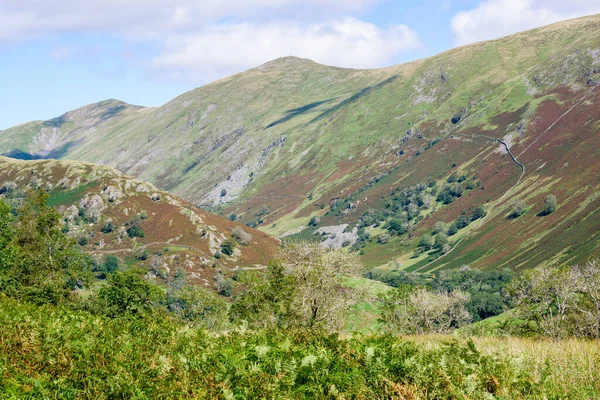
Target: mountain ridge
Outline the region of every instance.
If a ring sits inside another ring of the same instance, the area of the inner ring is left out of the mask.
[[[3,130],[0,140],[0,154],[18,150],[27,156],[52,152],[48,142],[55,138],[57,158],[81,159],[108,165],[151,182],[208,209],[227,215],[234,214],[241,221],[277,236],[316,237],[307,225],[314,218],[322,219],[319,227],[326,228],[330,239],[342,225],[360,232],[366,212],[377,211],[380,224],[370,229],[371,239],[380,238],[394,218],[408,219],[409,210],[386,208],[403,191],[429,180],[436,182],[436,190],[443,191],[453,173],[464,178],[473,187],[447,204],[437,200],[408,221],[409,232],[399,235],[394,231],[390,243],[366,242],[364,260],[371,266],[389,267],[389,262],[402,264],[407,269],[447,268],[464,262],[489,267],[505,265],[510,254],[491,248],[482,259],[465,256],[488,229],[499,244],[504,229],[527,222],[537,228],[532,234],[541,241],[549,227],[545,221],[560,216],[562,222],[574,218],[577,206],[587,203],[598,186],[593,155],[577,145],[595,146],[597,75],[600,71],[600,16],[591,16],[554,24],[498,39],[453,49],[429,58],[380,69],[356,70],[331,67],[294,57],[285,57],[189,91],[158,108],[135,110],[126,108],[106,119],[72,121],[43,136],[40,124]],[[415,241],[439,222],[448,224],[484,204],[493,216],[449,239],[457,249],[445,257],[430,253],[418,253]],[[516,198],[527,197],[538,205],[543,192],[562,192],[565,188],[575,192],[562,194],[563,205],[554,216],[530,220],[530,214],[516,220],[501,218]],[[585,158],[593,167],[582,172],[588,183],[578,178],[563,189],[549,181],[563,182]],[[501,140],[527,168],[522,181],[507,195],[521,171],[506,152],[497,151]],[[538,246],[549,262],[563,262],[553,257],[569,248],[565,243],[553,252],[531,241],[530,255]],[[597,246],[592,245],[573,260],[597,253]],[[597,228],[585,218],[584,230],[591,234]],[[518,253],[519,244],[514,241],[506,249]],[[533,265],[534,257],[529,261],[515,263],[515,267]],[[351,243],[361,235],[345,233]],[[439,196],[429,188],[421,195]],[[588,194],[577,198],[576,191]]]

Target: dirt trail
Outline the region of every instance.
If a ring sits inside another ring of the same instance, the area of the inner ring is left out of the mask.
[[[209,259],[213,258],[213,256],[207,254],[202,250],[191,246],[180,244],[165,242],[153,242],[138,246],[138,249],[145,249],[149,247],[159,245],[170,246],[174,246],[196,251]],[[133,249],[118,249],[114,250],[95,250],[89,251],[89,253],[98,255],[103,254],[111,254],[128,253],[133,251]],[[266,269],[266,266],[242,267],[238,266],[234,268],[227,268],[233,271],[238,270],[259,270]],[[224,265],[217,263],[217,266],[221,267],[226,268]]]

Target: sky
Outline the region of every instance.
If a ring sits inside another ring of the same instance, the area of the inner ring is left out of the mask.
[[[84,105],[113,98],[137,105],[158,106],[187,91],[226,76],[252,68],[275,58],[291,55],[310,59],[324,64],[352,68],[377,68],[431,56],[446,50],[478,41],[492,39],[566,19],[600,13],[600,0],[231,0],[0,0],[0,130],[31,120],[49,119]]]

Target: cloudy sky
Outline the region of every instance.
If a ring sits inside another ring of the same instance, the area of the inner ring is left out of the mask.
[[[0,129],[33,119],[48,119],[80,106],[109,98],[117,98],[134,104],[157,106],[188,90],[222,77],[251,68],[278,57],[290,55],[308,58],[324,64],[356,68],[376,68],[429,56],[457,46],[497,37],[562,20],[600,12],[600,0],[239,0],[0,0]]]

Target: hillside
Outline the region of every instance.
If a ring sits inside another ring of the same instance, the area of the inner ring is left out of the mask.
[[[239,220],[276,236],[319,237],[334,245],[353,245],[368,266],[423,271],[459,266],[524,268],[544,263],[575,263],[600,253],[600,164],[597,156],[600,109],[596,101],[600,90],[600,16],[591,16],[460,48],[423,60],[379,70],[349,70],[324,66],[304,59],[284,58],[183,94],[160,108],[140,108],[112,100],[88,106],[49,121],[32,122],[0,132],[0,153],[20,158],[67,158],[107,164],[228,217],[234,212]],[[438,244],[418,244],[424,236],[444,231]],[[552,213],[542,212],[547,195],[555,196],[557,205]],[[515,216],[511,208],[517,199],[523,200],[522,215]],[[462,228],[450,232],[453,222]]]
[[[81,247],[100,261],[109,254],[115,255],[124,262],[143,264],[166,280],[179,267],[184,268],[192,282],[208,286],[213,286],[216,274],[230,275],[236,268],[255,268],[266,265],[279,246],[278,241],[259,231],[232,222],[197,209],[178,197],[159,190],[151,184],[137,180],[108,167],[82,162],[45,160],[23,161],[0,157],[0,197],[14,207],[18,207],[28,189],[43,189],[49,193],[48,205],[57,207],[64,218],[64,231],[77,239]],[[231,257],[223,254],[217,259],[213,254],[220,251],[221,244],[231,237],[233,232],[243,229],[249,242],[244,245],[238,243]]]

